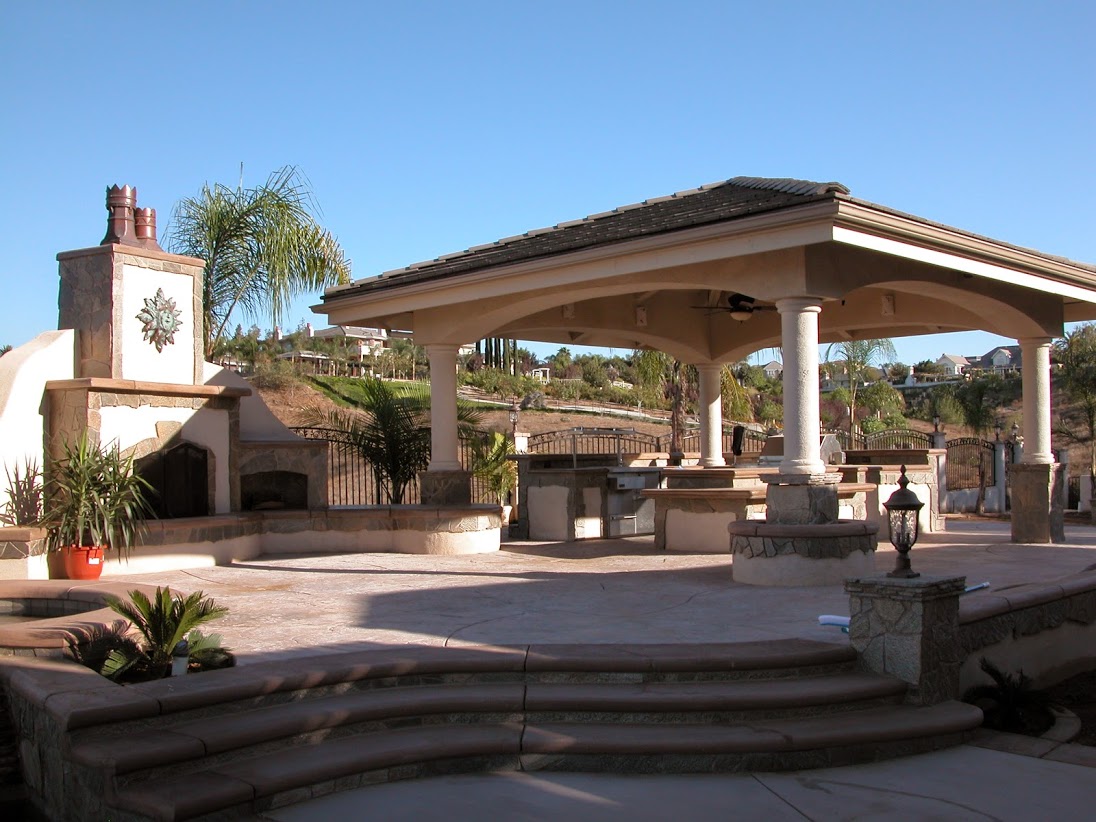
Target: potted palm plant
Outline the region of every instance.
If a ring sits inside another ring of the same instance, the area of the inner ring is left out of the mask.
[[[147,496],[152,487],[134,471],[132,458],[123,458],[117,447],[101,449],[92,445],[85,434],[74,444],[66,441],[62,447],[62,456],[49,465],[44,497],[43,525],[48,529],[48,550],[62,555],[65,575],[71,579],[96,579],[100,576],[105,550],[116,550],[123,558],[127,557],[150,511]]]
[[[510,496],[517,483],[517,467],[514,461],[508,458],[514,453],[514,443],[501,432],[492,432],[475,442],[473,451],[472,470],[473,475],[482,482],[503,509],[503,524],[508,523],[511,511]]]

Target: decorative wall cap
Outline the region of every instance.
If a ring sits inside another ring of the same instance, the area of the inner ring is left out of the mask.
[[[247,388],[227,386],[199,385],[189,385],[93,377],[64,380],[48,380],[45,386],[47,391],[64,391],[81,390],[100,393],[152,394],[169,396],[238,398],[252,395],[252,391]]]
[[[200,258],[169,253],[162,250],[133,245],[115,244],[106,244],[86,248],[64,251],[57,254],[56,259],[60,261],[89,256],[115,254],[168,262],[191,267],[204,268],[206,262]]]
[[[925,601],[953,596],[957,597],[964,592],[966,585],[966,577],[949,577],[923,576],[911,579],[893,578],[881,576],[846,579],[845,584],[845,591],[850,594],[872,597],[895,599]]]

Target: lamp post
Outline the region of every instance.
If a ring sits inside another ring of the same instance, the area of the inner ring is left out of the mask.
[[[940,429],[940,425],[941,419],[939,414],[934,414],[932,420],[934,427],[934,433],[939,433]]]
[[[1000,441],[1003,428],[1002,421],[998,418],[995,422],[994,430],[995,432],[995,441]]]
[[[512,401],[509,411],[509,420],[511,424],[512,431],[512,435],[511,439],[516,443],[516,434],[519,412],[519,407],[516,399]]]
[[[909,482],[906,476],[906,465],[901,465],[899,487],[883,505],[887,511],[889,540],[898,552],[898,556],[895,569],[887,574],[888,577],[903,578],[913,578],[921,576],[912,570],[909,553],[918,538],[919,522],[919,513],[924,504],[919,500],[914,492],[908,489]]]

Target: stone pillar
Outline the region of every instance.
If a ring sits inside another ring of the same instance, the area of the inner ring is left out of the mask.
[[[460,471],[462,467],[459,457],[459,447],[457,426],[456,387],[456,360],[458,345],[425,345],[430,365],[431,427],[431,457],[427,471]]]
[[[431,457],[427,471],[419,474],[421,504],[426,505],[466,505],[471,503],[471,474],[463,469],[459,456],[456,396],[456,360],[458,345],[425,345],[430,364],[431,418]]]
[[[965,589],[965,577],[923,577],[904,579],[873,576],[846,580],[845,589],[850,598],[850,643],[860,657],[861,665],[870,671],[898,678],[910,686],[905,701],[919,705],[930,705],[958,698],[960,683],[961,648],[959,640],[959,597]]]
[[[840,473],[826,473],[820,446],[818,320],[821,304],[814,298],[796,297],[777,300],[776,305],[781,317],[784,395],[784,452],[778,475],[764,478],[768,486],[766,497],[766,521],[771,524],[792,525],[823,524],[837,522],[839,509],[837,491]]]
[[[705,363],[696,365],[699,376],[699,411],[701,431],[701,458],[699,464],[703,467],[714,467],[726,465],[723,454],[722,441],[722,432],[721,365],[714,363]]]
[[[1024,425],[1024,450],[1022,463],[1013,465],[1011,471],[1012,495],[1011,535],[1014,542],[1041,544],[1064,541],[1063,496],[1062,486],[1065,482],[1063,467],[1055,464],[1051,444],[1050,359],[1051,340],[1048,336],[1019,339],[1022,353],[1022,381]]]
[[[820,302],[814,298],[796,297],[777,300],[776,305],[781,317],[783,364],[784,457],[779,469],[781,475],[819,475],[825,473],[825,466],[821,459],[820,444],[818,318],[821,308]]]
[[[1024,437],[1024,450],[1023,463],[1028,464],[1050,464],[1055,462],[1051,447],[1051,413],[1050,358],[1051,338],[1047,337],[1020,338],[1022,357],[1022,382]]]
[[[1016,543],[1039,544],[1064,542],[1063,487],[1066,483],[1065,466],[1060,464],[1035,464],[1019,463],[1011,466],[1011,540]]]

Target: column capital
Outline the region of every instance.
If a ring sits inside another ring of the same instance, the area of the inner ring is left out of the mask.
[[[775,300],[775,304],[779,313],[820,313],[822,302],[820,298],[810,297],[786,297]]]
[[[1036,337],[1023,337],[1017,338],[1017,341],[1022,348],[1026,348],[1052,345],[1054,338],[1049,336],[1038,336]]]

